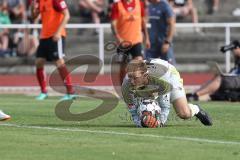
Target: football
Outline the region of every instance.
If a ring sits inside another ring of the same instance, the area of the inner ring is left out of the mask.
[[[159,115],[161,110],[161,109],[157,102],[154,100],[148,99],[150,100],[143,100],[139,103],[138,112],[139,116],[142,117],[144,115],[153,115],[151,116],[156,117],[156,115]]]

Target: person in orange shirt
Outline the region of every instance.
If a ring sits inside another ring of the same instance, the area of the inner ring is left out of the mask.
[[[36,61],[36,74],[39,84],[41,88],[41,94],[35,98],[38,100],[45,100],[48,96],[47,91],[47,87],[46,89],[47,83],[46,76],[44,72],[44,65],[45,61],[54,61],[58,69],[60,75],[65,85],[66,85],[67,93],[62,99],[63,100],[71,99],[75,98],[75,97],[71,81],[71,78],[65,64],[64,58],[64,45],[66,34],[65,26],[70,18],[69,10],[68,10],[66,2],[63,0],[34,0],[32,4],[32,13],[33,19],[41,15],[42,24],[42,28],[40,38],[40,43],[37,50]]]
[[[111,22],[113,33],[119,46],[117,49],[117,52],[122,58],[120,62],[120,83],[122,84],[124,76],[125,76],[126,72],[126,67],[129,56],[136,60],[143,60],[142,49],[143,38],[142,34],[144,34],[145,38],[145,42],[146,48],[150,48],[150,45],[149,38],[146,25],[145,10],[145,6],[143,1],[139,0],[119,0],[112,5],[111,14]]]

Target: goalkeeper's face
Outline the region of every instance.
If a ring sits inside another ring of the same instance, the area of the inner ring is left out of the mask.
[[[128,76],[132,85],[133,85],[134,89],[137,89],[145,86],[146,84],[147,86],[148,81],[147,74],[139,70],[138,71],[130,72],[129,71]]]

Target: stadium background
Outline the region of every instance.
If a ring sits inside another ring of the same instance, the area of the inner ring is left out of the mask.
[[[168,127],[157,129],[143,129],[135,128],[130,119],[124,103],[121,100],[118,107],[110,113],[96,119],[84,122],[71,122],[63,121],[57,118],[54,112],[54,107],[59,101],[59,97],[50,96],[47,100],[39,102],[34,100],[34,96],[39,93],[39,88],[35,77],[34,56],[27,57],[7,56],[0,57],[0,109],[12,116],[11,121],[0,123],[0,159],[22,160],[29,159],[56,159],[60,160],[73,159],[82,159],[86,160],[103,159],[175,159],[190,160],[194,159],[198,160],[207,159],[230,159],[235,160],[240,159],[239,145],[240,145],[239,129],[240,123],[239,124],[240,114],[239,103],[223,102],[196,102],[210,113],[214,120],[214,124],[211,128],[202,126],[199,121],[193,119],[186,121],[177,118],[174,112],[171,112]],[[177,33],[174,38],[174,47],[177,64],[177,68],[181,73],[184,80],[184,84],[187,89],[191,90],[211,78],[212,74],[209,71],[206,61],[213,60],[219,63],[221,68],[225,71],[225,56],[219,52],[219,47],[225,43],[225,28],[212,28],[203,28],[201,34],[195,33],[193,29],[189,28],[177,28]],[[99,55],[99,42],[98,35],[93,34],[94,29],[86,29],[82,30],[76,29],[68,29],[68,34],[66,50],[68,59],[81,55]],[[239,23],[240,17],[232,16],[232,11],[240,6],[240,0],[220,0],[220,7],[218,12],[212,15],[205,14],[206,9],[205,0],[193,0],[198,9],[199,19],[199,23]],[[86,86],[92,86],[104,90],[112,91],[110,75],[110,61],[113,51],[104,52],[105,67],[104,74],[100,75],[94,83],[88,83],[82,79],[86,70],[86,66],[81,67],[73,73],[73,80],[75,84]],[[70,110],[74,113],[88,111],[99,104],[99,100],[94,100],[80,97],[73,105]],[[81,16],[78,6],[76,5],[78,0],[66,0],[69,5],[71,16],[70,24],[75,24],[86,22],[90,22],[89,18]],[[231,28],[231,40],[240,38],[240,30],[238,26],[237,28]],[[109,28],[104,31],[104,43],[114,40]],[[56,67],[52,64],[47,64],[47,73],[51,73]],[[187,18],[178,20],[178,24],[191,22],[190,18]],[[102,23],[108,23],[107,19],[103,18]],[[52,92],[49,95],[57,95],[60,93]]]
[[[202,33],[196,33],[193,28],[178,27],[174,40],[174,48],[178,69],[181,73],[183,77],[185,86],[190,90],[200,84],[211,78],[211,73],[209,73],[209,67],[206,62],[209,61],[214,61],[218,62],[221,68],[225,71],[225,56],[219,52],[219,47],[225,44],[225,27],[218,27],[202,28]],[[36,91],[37,82],[34,76],[35,71],[34,66],[34,56],[26,57],[10,56],[0,57],[0,85],[1,93],[21,93],[27,93],[26,85]],[[94,29],[68,29],[68,35],[66,48],[67,60],[79,55],[92,55],[99,56],[99,39],[98,34],[94,34]],[[219,11],[209,16],[206,12],[207,7],[204,0],[195,0],[194,3],[198,10],[199,19],[199,23],[235,23],[239,21],[239,17],[232,15],[232,11],[240,4],[240,1],[228,0],[230,1],[220,0],[220,4]],[[68,3],[71,14],[70,24],[74,24],[91,23],[91,19],[89,14],[86,10],[84,13],[79,11],[78,0],[68,0],[67,3]],[[111,57],[114,51],[104,51],[104,60],[105,64],[104,69],[105,75],[101,75],[101,78],[98,79],[96,83],[90,85],[98,85],[107,86],[111,85],[111,80],[109,80],[110,64]],[[104,28],[104,44],[114,40],[110,28]],[[79,69],[74,78],[74,82],[79,84],[88,85],[79,79],[84,71],[84,69]],[[231,28],[231,40],[238,39],[240,28]],[[191,20],[189,16],[185,18],[177,19],[177,23],[189,23]],[[101,23],[108,23],[107,13],[105,16],[101,17]],[[47,72],[50,73],[55,67],[50,63],[47,67]],[[108,2],[106,2],[104,8],[106,14],[107,8]],[[21,81],[17,81],[20,79],[21,77]],[[105,79],[109,79],[106,82]]]

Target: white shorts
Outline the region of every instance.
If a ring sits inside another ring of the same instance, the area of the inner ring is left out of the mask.
[[[169,76],[170,80],[171,85],[172,83],[173,89],[170,93],[170,100],[171,102],[175,101],[175,100],[186,96],[185,90],[183,86],[183,80],[180,76],[179,72],[177,71],[175,67],[171,67],[170,70],[170,76],[169,74],[170,78]]]

